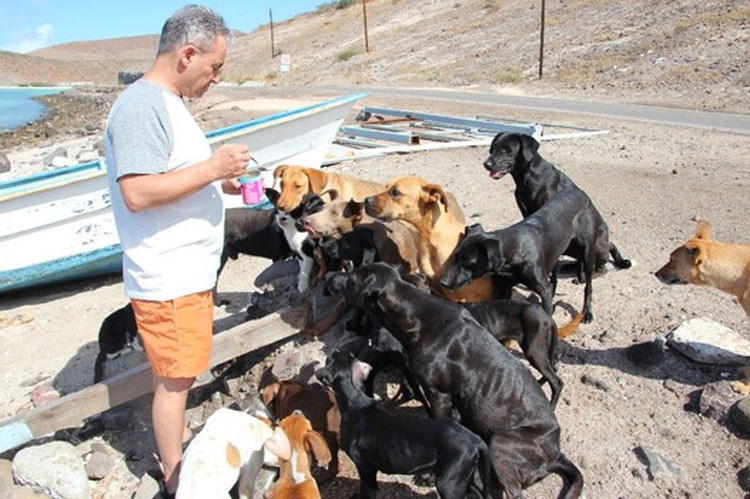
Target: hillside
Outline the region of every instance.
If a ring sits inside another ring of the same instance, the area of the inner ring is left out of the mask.
[[[428,0],[417,2],[398,0],[369,0],[367,6],[370,53],[365,53],[361,4],[306,14],[274,26],[275,49],[291,56],[292,71],[279,72],[280,57],[271,58],[270,28],[267,24],[251,33],[234,37],[223,78],[236,82],[257,80],[279,85],[339,83],[465,87],[592,98],[615,98],[629,101],[738,112],[750,112],[750,5],[740,0],[679,0],[665,3],[657,0],[572,0],[546,3],[544,79],[538,80],[540,10],[537,2],[488,0]],[[0,53],[1,80],[38,81],[41,74],[58,81],[75,79],[114,84],[118,70],[147,69],[154,50],[154,35],[125,39],[70,43],[37,51],[34,55],[13,57]]]

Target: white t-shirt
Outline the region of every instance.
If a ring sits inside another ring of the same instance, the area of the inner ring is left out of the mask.
[[[211,151],[206,138],[179,96],[142,78],[126,89],[117,99],[110,113],[105,134],[106,161],[112,207],[123,253],[123,275],[126,293],[130,298],[161,301],[211,289],[214,285],[223,243],[224,210],[218,183],[211,184],[188,197],[169,205],[132,213],[126,206],[117,180],[127,174],[158,174],[202,162],[210,157]]]

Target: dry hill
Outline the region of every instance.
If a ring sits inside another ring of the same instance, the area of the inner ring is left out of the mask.
[[[258,80],[273,84],[357,83],[387,85],[414,85],[508,89],[530,93],[567,94],[590,98],[621,98],[631,101],[740,112],[750,112],[750,5],[740,0],[678,0],[667,2],[656,0],[566,0],[547,2],[543,80],[538,80],[540,2],[487,0],[369,0],[367,4],[370,52],[365,54],[361,3],[355,2],[347,8],[316,11],[274,26],[275,48],[291,57],[292,71],[280,73],[280,57],[271,58],[270,28],[267,24],[251,33],[237,36],[231,47],[224,77],[230,81]],[[89,80],[99,83],[115,83],[117,70],[147,69],[154,50],[154,35],[124,39],[73,43],[43,49],[32,56],[14,56],[0,52],[1,81]]]

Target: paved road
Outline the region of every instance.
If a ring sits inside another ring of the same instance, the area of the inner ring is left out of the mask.
[[[355,86],[327,86],[312,88],[325,91],[352,92],[365,92],[371,95],[386,96],[390,95],[412,97],[416,98],[505,105],[572,113],[589,114],[674,125],[717,130],[750,135],[750,114],[719,113],[640,105],[522,96],[487,93],[409,88],[398,88]]]

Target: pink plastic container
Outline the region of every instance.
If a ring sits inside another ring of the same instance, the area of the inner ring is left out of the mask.
[[[242,197],[244,205],[256,205],[264,201],[265,195],[262,179],[260,175],[254,176],[241,176],[239,179]]]

